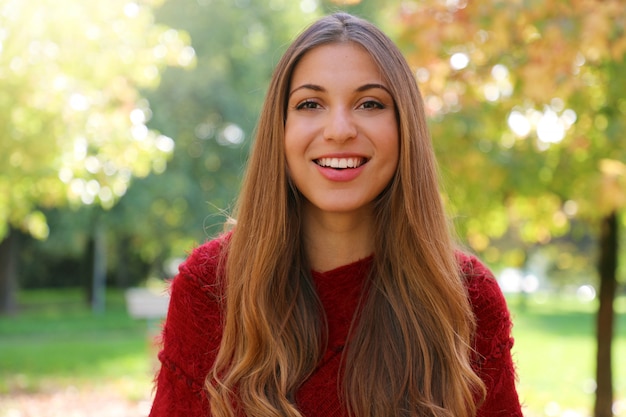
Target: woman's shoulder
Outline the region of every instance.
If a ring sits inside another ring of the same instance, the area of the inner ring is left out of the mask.
[[[508,322],[509,318],[509,313],[504,296],[498,283],[491,270],[475,256],[466,253],[458,252],[457,258],[462,276],[467,290],[468,296],[479,325],[488,321],[503,322]]]
[[[492,272],[476,256],[465,254],[456,254],[476,321],[475,346],[478,353],[485,359],[492,357],[500,357],[503,352],[510,350],[513,343],[511,335],[512,323],[510,313],[505,298],[499,285]]]
[[[225,260],[225,254],[226,246],[230,238],[230,234],[226,233],[204,243],[193,249],[185,261],[182,262],[179,267],[179,273],[174,280],[182,278],[193,281],[199,286],[214,285],[217,278],[223,269],[223,265]]]
[[[487,396],[477,415],[499,415],[522,416],[515,387],[515,368],[511,355],[514,340],[511,333],[512,329],[512,322],[505,298],[492,272],[475,256],[459,253],[457,256],[474,314],[476,322],[476,329],[473,340],[474,353],[473,366],[487,387]]]
[[[221,337],[222,290],[219,278],[228,236],[224,235],[196,247],[179,267],[179,272],[172,280],[169,288],[170,296],[168,311],[161,338],[162,348],[159,357],[163,364],[162,370],[163,378],[170,374],[185,381],[186,386],[191,387],[194,392],[201,394],[204,380],[210,368],[213,354],[219,345]]]

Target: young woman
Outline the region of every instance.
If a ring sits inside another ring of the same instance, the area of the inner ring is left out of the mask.
[[[196,249],[182,266],[171,287],[171,302],[163,333],[162,365],[151,416],[364,417],[401,416],[440,417],[521,416],[511,355],[511,323],[505,301],[491,273],[475,258],[456,251],[439,194],[436,164],[426,125],[422,101],[411,71],[397,47],[375,26],[348,14],[336,14],[320,19],[302,33],[288,49],[275,69],[263,108],[236,212],[236,223],[232,230]]]

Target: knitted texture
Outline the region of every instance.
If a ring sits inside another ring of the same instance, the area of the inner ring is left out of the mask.
[[[197,248],[181,266],[178,274],[171,284],[171,301],[162,334],[162,347],[159,356],[162,366],[156,378],[156,393],[150,416],[155,417],[211,416],[204,381],[210,370],[220,344],[222,319],[218,297],[221,292],[215,284],[222,241],[217,239]],[[466,278],[466,285],[478,326],[475,336],[475,357],[472,365],[487,387],[487,396],[476,417],[521,417],[522,413],[515,387],[515,372],[511,354],[512,345],[510,316],[503,296],[491,272],[474,257],[458,254],[459,263]],[[358,304],[364,279],[371,267],[372,256],[324,273],[313,272],[313,278],[328,321],[328,349],[312,375],[297,392],[296,403],[305,417],[346,417],[346,413],[339,399],[337,383],[343,350],[353,316]]]

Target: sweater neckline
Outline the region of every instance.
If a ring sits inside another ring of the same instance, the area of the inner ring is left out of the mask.
[[[360,297],[363,288],[369,274],[374,256],[372,255],[333,269],[325,272],[320,272],[312,271],[312,277],[317,289],[318,295],[326,311],[327,315],[331,316],[335,314],[342,316],[347,314],[351,318],[355,307]]]
[[[311,270],[312,274],[317,278],[332,278],[336,276],[344,275],[356,270],[359,270],[363,267],[369,267],[373,261],[374,255],[372,254],[370,255],[350,263],[342,265],[326,271]]]
[[[340,351],[346,343],[350,327],[355,318],[360,300],[368,278],[374,256],[371,255],[356,261],[325,272],[312,271],[312,277],[317,290],[318,297],[325,313],[328,330],[328,354],[332,355]]]

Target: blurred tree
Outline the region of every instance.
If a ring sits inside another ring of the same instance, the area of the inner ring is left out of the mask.
[[[459,222],[471,246],[478,251],[485,250],[493,239],[513,230],[526,243],[547,243],[554,237],[567,233],[574,218],[581,219],[597,227],[599,248],[600,307],[598,314],[598,360],[595,417],[612,416],[611,347],[613,323],[613,302],[617,280],[618,232],[624,221],[620,215],[626,207],[626,97],[626,8],[619,0],[531,1],[507,1],[471,2],[464,0],[427,0],[401,2],[397,39],[416,69],[428,112],[433,119],[433,137],[444,167],[448,190],[456,213],[466,219]]]
[[[219,231],[239,188],[240,177],[259,111],[273,67],[295,33],[320,12],[317,8],[303,9],[300,3],[284,0],[204,0],[179,0],[166,3],[157,11],[157,21],[169,26],[183,29],[190,34],[198,62],[192,71],[170,68],[164,71],[159,89],[145,93],[152,107],[150,126],[174,138],[176,145],[167,169],[162,175],[152,175],[134,182],[120,203],[104,215],[116,235],[118,260],[125,256],[139,257],[161,275],[168,275],[162,268],[169,258],[181,258],[196,244]]]
[[[0,0],[0,239],[13,240],[11,228],[23,231],[37,238],[46,238],[49,231],[42,208],[66,205],[97,204],[109,209],[125,193],[133,176],[144,177],[152,171],[162,172],[174,145],[173,140],[146,127],[149,106],[137,90],[158,85],[160,69],[166,65],[187,66],[193,63],[194,53],[185,34],[154,23],[152,10],[160,0],[115,0],[83,2],[72,0]],[[0,312],[12,306],[10,289],[15,278],[4,267],[0,272]],[[1,247],[13,247],[13,243]]]

